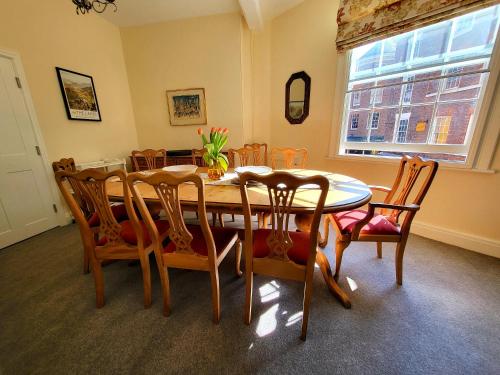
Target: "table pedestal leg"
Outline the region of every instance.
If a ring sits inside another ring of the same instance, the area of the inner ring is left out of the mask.
[[[317,249],[316,262],[319,266],[322,273],[325,281],[330,291],[341,304],[346,308],[351,308],[351,303],[347,294],[342,290],[333,277],[333,276],[329,262],[325,254],[319,249]]]
[[[316,262],[319,266],[325,281],[330,291],[335,297],[345,308],[351,308],[351,303],[347,294],[342,290],[333,277],[329,261],[325,254],[319,249],[317,249]],[[297,214],[295,217],[295,223],[298,229],[302,232],[310,232],[311,224],[313,215],[308,214]],[[319,242],[321,242],[321,236],[319,236]]]

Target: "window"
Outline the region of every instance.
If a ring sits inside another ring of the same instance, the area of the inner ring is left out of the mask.
[[[432,141],[435,144],[446,144],[450,126],[451,120],[451,116],[437,116],[434,121]]]
[[[372,112],[370,116],[369,127],[372,129],[378,129],[380,114],[379,112]]]
[[[450,77],[446,79],[445,85],[445,89],[448,90],[453,89],[459,87],[460,83],[460,76],[453,74],[458,74],[462,72],[462,67],[454,67],[447,70],[447,75],[451,75]]]
[[[500,5],[498,5],[353,49],[351,54],[342,130],[339,145],[339,154],[366,154],[382,156],[398,156],[402,154],[418,154],[425,157],[465,164],[475,133],[475,120],[481,107],[482,93],[488,81],[492,54],[494,49],[500,22]],[[370,100],[361,100],[354,110],[350,105],[351,96],[354,106],[354,97],[370,91]]]
[[[410,104],[413,92],[413,83],[410,82],[405,84],[403,90],[403,96],[402,100],[403,104]],[[412,76],[408,78],[407,81],[413,81],[414,77]]]
[[[353,107],[358,106],[360,106],[360,99],[361,93],[358,91],[354,92],[353,91],[352,98],[352,103]]]
[[[405,113],[407,114],[402,114],[398,124],[396,138],[397,138],[396,142],[399,143],[405,143],[407,134],[409,121],[410,113]]]
[[[356,129],[358,128],[359,120],[359,114],[357,113],[353,113],[351,117],[351,129]]]
[[[370,104],[378,104],[382,103],[383,92],[383,88],[381,89],[377,89],[371,90],[370,95]]]

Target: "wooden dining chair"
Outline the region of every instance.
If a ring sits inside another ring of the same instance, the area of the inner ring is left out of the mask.
[[[305,168],[307,160],[308,153],[307,149],[303,148],[296,149],[292,148],[273,148],[271,151],[271,165],[273,169],[284,169],[301,168]]]
[[[140,151],[136,150],[132,151],[132,158],[134,165],[134,170],[136,171],[156,169],[161,168],[167,166],[167,151],[164,149],[155,150],[151,149],[145,149],[147,150]],[[140,159],[145,161],[145,165],[139,162]]]
[[[438,163],[434,161],[424,161],[418,156],[413,157],[403,156],[401,160],[398,172],[392,188],[377,186],[368,186],[373,190],[377,190],[386,193],[386,197],[382,203],[370,202],[367,210],[353,210],[327,215],[324,222],[324,237],[320,244],[321,248],[328,244],[329,227],[332,222],[337,234],[335,250],[336,254],[335,280],[339,275],[343,253],[352,241],[376,242],[378,259],[382,257],[382,242],[396,242],[396,276],[397,284],[402,285],[403,277],[403,257],[412,221],[420,207],[432,183],[438,168]],[[401,223],[401,214],[404,218]],[[411,198],[411,203],[406,202]]]
[[[203,158],[203,154],[204,155],[206,151],[203,147],[202,149],[192,149],[191,153],[192,163],[193,165],[197,165],[202,167],[206,167],[208,166]]]
[[[71,178],[68,182],[73,192],[74,197],[88,223],[88,224],[95,236],[97,236],[99,232],[100,220],[98,215],[92,203],[92,201],[81,188],[80,184],[74,183],[76,182]],[[52,166],[54,173],[59,171],[72,172],[77,172],[76,166],[73,158],[63,158],[58,161],[53,162]],[[121,222],[128,219],[127,211],[125,205],[122,203],[111,203],[111,210],[113,215],[118,222]],[[88,254],[84,249],[83,264],[83,269],[85,274],[90,272],[90,267]]]
[[[266,165],[267,167],[268,161],[268,147],[266,143],[252,143],[250,144],[244,144],[244,148],[251,148],[253,151],[253,165]]]
[[[118,170],[106,173],[93,169],[89,169],[79,172],[59,171],[55,173],[56,181],[63,196],[78,224],[84,248],[84,252],[89,257],[96,288],[96,305],[99,309],[105,304],[104,292],[104,281],[102,269],[102,263],[111,260],[139,260],[143,273],[144,305],[147,309],[151,304],[151,283],[149,259],[149,255],[153,250],[153,243],[145,225],[143,221],[139,221],[133,206],[124,171]],[[107,193],[106,182],[111,179],[118,179],[122,182],[124,195],[125,205],[129,219],[119,223],[113,214]],[[68,184],[64,184],[64,180],[68,180],[71,186],[77,186],[91,202],[100,220],[98,236],[95,235],[74,196],[68,188]],[[161,240],[166,238],[169,225],[166,220],[155,220],[154,224]]]
[[[251,317],[253,282],[253,275],[258,274],[304,282],[303,317],[301,337],[305,341],[307,330],[310,300],[312,296],[313,278],[318,238],[318,230],[329,187],[329,180],[323,176],[299,177],[286,172],[277,172],[267,175],[258,175],[247,172],[240,175],[240,186],[245,224],[244,252],[245,258],[246,296],[244,322],[250,325]],[[314,213],[310,232],[297,232],[289,230],[289,220],[295,194],[299,187],[306,184],[316,184],[319,188],[318,200]],[[270,229],[264,227],[253,231],[251,217],[252,213],[248,196],[247,181],[256,181],[267,186],[272,220]]]
[[[194,174],[182,177],[178,177],[168,172],[159,172],[149,176],[145,176],[139,173],[133,173],[128,176],[127,180],[135,200],[144,218],[154,245],[154,249],[163,292],[163,312],[166,317],[170,314],[170,284],[168,274],[168,267],[205,271],[210,273],[212,295],[213,317],[214,324],[220,321],[220,292],[218,268],[232,247],[236,244],[236,274],[240,276],[241,243],[236,229],[217,227],[210,227],[208,223],[205,202],[205,186],[200,176]],[[165,246],[152,219],[149,215],[139,186],[149,185],[154,190],[166,213],[170,226],[169,232],[170,242]],[[199,219],[199,225],[186,225],[182,214],[180,198],[180,185],[184,183],[193,183],[196,190],[197,208]]]
[[[245,166],[254,165],[254,149],[250,147],[241,147],[243,148],[233,149],[232,148],[228,150],[228,155],[229,167]]]

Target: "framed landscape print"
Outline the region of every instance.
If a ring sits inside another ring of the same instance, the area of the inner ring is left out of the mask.
[[[173,90],[167,90],[167,101],[171,126],[172,125],[206,125],[207,119],[205,101],[205,93],[203,88],[193,88],[195,89]]]
[[[87,75],[61,68],[56,67],[59,82],[68,118],[71,120],[97,121],[101,121],[101,117],[92,77]]]

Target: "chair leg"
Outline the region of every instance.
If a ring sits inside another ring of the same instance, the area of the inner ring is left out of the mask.
[[[312,296],[313,284],[313,277],[314,267],[308,276],[307,274],[304,292],[303,309],[302,327],[301,332],[301,338],[304,342],[306,339],[308,324],[310,305],[311,300]]]
[[[238,239],[236,243],[236,247],[235,249],[236,253],[235,266],[235,270],[236,276],[240,277],[242,276],[241,265],[242,245],[241,240]]]
[[[218,215],[219,223],[221,227],[224,227],[224,222],[223,213],[219,213]]]
[[[341,265],[342,261],[343,253],[348,246],[349,242],[340,241],[336,241],[336,249],[335,247],[336,255],[336,260],[335,269],[334,280],[338,280]]]
[[[406,241],[406,239],[405,239],[398,243],[397,242],[396,251],[396,280],[398,285],[402,285],[403,279],[403,257],[405,249]]]
[[[324,231],[323,238],[319,240],[318,244],[321,248],[325,248],[327,246],[329,237],[329,229],[331,220],[330,215],[326,215],[324,219]]]
[[[377,254],[378,258],[382,258],[382,242],[377,242]]]
[[[215,228],[217,221],[217,214],[216,212],[212,212],[212,219],[213,225]]]
[[[93,260],[92,263],[92,269],[94,276],[95,285],[96,291],[96,307],[99,308],[103,307],[105,303],[104,294],[104,281],[101,263],[97,260]]]
[[[213,314],[213,323],[218,324],[220,320],[220,293],[219,282],[218,267],[217,269],[216,265],[214,270],[210,271],[211,281],[212,296]]]
[[[251,264],[248,264],[246,261],[245,265],[246,279],[246,294],[245,303],[244,324],[249,325],[251,321],[252,300],[253,286],[253,273],[251,268]]]
[[[262,226],[265,230],[268,226],[269,220],[270,215],[265,213],[263,213],[262,222]]]
[[[143,254],[140,258],[140,262],[143,275],[144,302],[144,307],[148,309],[151,305],[151,275],[150,268],[149,257],[147,254]]]
[[[235,214],[231,214],[232,220],[232,222],[235,222]]]
[[[171,311],[170,306],[171,302],[170,297],[169,278],[168,274],[168,270],[167,268],[162,266],[161,263],[158,263],[158,269],[159,271],[162,288],[163,302],[163,314],[165,317],[169,316]]]
[[[89,257],[88,250],[84,245],[83,252],[83,272],[84,274],[88,274],[90,271],[90,262]]]

